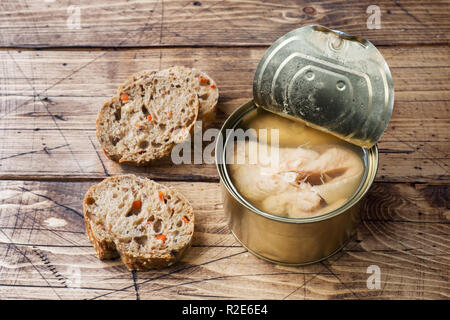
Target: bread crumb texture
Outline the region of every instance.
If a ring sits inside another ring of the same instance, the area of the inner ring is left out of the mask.
[[[157,183],[149,179],[131,175],[126,175],[110,177],[91,187],[85,195],[83,206],[87,233],[100,259],[111,259],[119,257],[129,270],[144,270],[167,267],[178,261],[191,244],[194,230],[194,217],[193,208],[185,198],[176,190]]]
[[[195,68],[191,68],[180,66],[176,66],[159,71],[158,75],[165,76],[175,76],[181,79],[184,86],[194,90],[197,94],[199,101],[199,118],[204,122],[210,122],[215,114],[215,108],[217,104],[219,96],[219,92],[216,84],[212,78],[205,73]]]
[[[125,87],[115,96],[110,99],[104,104],[99,112],[96,125],[98,139],[104,151],[108,157],[116,161],[137,165],[145,165],[156,159],[162,158],[168,155],[174,146],[189,139],[191,131],[198,116],[199,102],[197,94],[192,90],[182,85],[181,79],[175,76],[167,76],[163,77],[150,74]]]

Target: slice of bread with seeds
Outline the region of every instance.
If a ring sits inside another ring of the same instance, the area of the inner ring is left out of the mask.
[[[176,190],[159,184],[149,179],[131,175],[126,175],[110,177],[91,187],[87,192],[84,199],[83,206],[87,233],[100,259],[111,259],[119,256],[129,270],[145,270],[170,266],[181,258],[191,243],[194,229],[194,217],[193,208],[185,198]]]
[[[135,73],[128,78],[118,89],[119,92],[136,81],[156,74],[160,76],[175,76],[181,79],[186,87],[196,92],[199,100],[199,112],[198,119],[202,121],[204,126],[206,126],[214,120],[216,108],[219,96],[219,92],[216,84],[213,79],[204,72],[194,68],[190,68],[182,66],[174,66],[160,71],[146,70]]]
[[[162,158],[170,154],[173,146],[189,139],[190,134],[198,115],[199,101],[196,93],[184,85],[184,81],[174,75],[162,76],[154,74],[147,74],[138,80],[122,88],[120,92],[105,103],[99,112],[96,125],[97,137],[106,155],[113,160],[134,165],[145,165],[154,160]]]
[[[120,93],[124,89],[129,86],[133,84],[136,81],[140,80],[144,78],[149,77],[157,73],[157,71],[151,70],[142,70],[144,71],[140,71],[133,74],[125,80],[125,82],[118,87],[118,93]]]
[[[185,86],[192,89],[197,93],[199,100],[199,114],[198,118],[203,121],[203,125],[208,125],[214,120],[216,108],[219,96],[219,92],[216,84],[212,78],[205,73],[195,68],[190,68],[182,66],[174,66],[167,69],[161,70],[158,74],[163,76],[174,75],[182,79]]]

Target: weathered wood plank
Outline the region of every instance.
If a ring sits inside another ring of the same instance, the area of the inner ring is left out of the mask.
[[[165,67],[176,64],[183,64],[199,68],[209,73],[219,83],[220,93],[219,112],[214,127],[219,128],[228,115],[238,106],[250,99],[253,73],[259,60],[264,52],[265,48],[209,48],[199,49],[180,48],[174,49],[121,50],[117,51],[63,51],[59,50],[39,51],[0,51],[0,177],[6,179],[17,178],[67,178],[90,179],[123,172],[142,172],[159,179],[198,180],[218,180],[214,165],[172,165],[169,158],[147,168],[135,168],[128,166],[120,166],[107,159],[101,151],[95,137],[95,121],[98,108],[124,79],[130,74],[141,69]],[[449,140],[450,62],[447,46],[425,46],[421,47],[387,47],[381,49],[392,70],[396,91],[396,100],[392,119],[379,144],[381,154],[378,181],[448,183],[450,179],[449,170]]]
[[[95,132],[86,132],[82,130],[72,131],[68,130],[63,132],[63,138],[58,131],[51,130],[37,131],[4,131],[5,139],[1,140],[0,144],[3,154],[0,160],[0,179],[80,179],[85,180],[98,179],[112,174],[129,173],[139,173],[146,174],[153,178],[169,180],[218,181],[217,171],[214,164],[173,164],[170,158],[161,159],[150,166],[141,168],[128,165],[120,165],[106,158],[101,149],[95,137]],[[418,182],[425,181],[444,184],[449,182],[449,173],[448,142],[416,142],[406,141],[398,142],[379,142],[380,152],[379,169],[376,181]]]
[[[106,0],[94,2],[84,0],[73,3],[69,1],[22,1],[6,0],[0,4],[0,46],[47,47],[100,46],[117,47],[134,46],[178,46],[182,45],[211,46],[268,45],[282,35],[291,30],[309,24],[319,24],[365,37],[377,44],[448,43],[450,27],[449,1],[396,1],[380,0],[368,2],[354,0],[350,1],[331,1],[311,3],[305,0],[289,0],[281,4],[276,1],[220,1],[214,0],[192,1],[180,0],[117,1],[113,4]],[[369,5],[378,5],[381,16],[381,29],[371,29],[367,28],[367,20],[373,12],[367,13]],[[77,9],[79,12],[79,25],[76,24]]]
[[[450,188],[442,186],[379,183],[374,185],[368,194],[362,220],[356,236],[343,250],[324,262],[304,267],[290,267],[274,265],[256,258],[240,246],[229,232],[223,212],[218,183],[171,182],[166,184],[176,187],[192,202],[196,215],[196,225],[193,246],[180,264],[167,269],[150,272],[136,272],[135,277],[137,291],[131,273],[117,261],[99,262],[85,232],[81,214],[83,197],[91,182],[46,182],[0,181],[0,298],[93,299],[115,298],[120,299],[136,299],[137,295],[142,299],[199,299],[222,298],[259,299],[332,299],[340,298],[448,299],[450,295],[449,277],[450,215],[448,201]],[[381,290],[367,289],[367,267],[375,264],[381,269]]]

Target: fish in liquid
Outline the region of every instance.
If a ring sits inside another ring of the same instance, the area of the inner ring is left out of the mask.
[[[244,117],[240,127],[245,130],[251,128],[256,130],[256,136],[254,140],[240,140],[228,146],[227,156],[232,157],[233,161],[227,161],[230,178],[237,191],[253,205],[261,210],[274,215],[293,218],[303,218],[321,215],[337,209],[346,203],[356,192],[361,184],[365,169],[365,153],[362,148],[354,146],[331,135],[311,128],[299,122],[278,116],[259,109]],[[279,145],[271,145],[270,136],[259,142],[258,129],[279,129]],[[257,152],[256,162],[250,157]],[[265,147],[264,152],[260,151],[261,146]]]

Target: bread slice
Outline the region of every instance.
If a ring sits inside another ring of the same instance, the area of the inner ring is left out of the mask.
[[[119,256],[129,270],[145,270],[169,266],[179,260],[191,243],[194,229],[194,217],[193,208],[185,198],[176,190],[159,184],[149,179],[131,175],[126,175],[110,177],[91,187],[87,192],[84,199],[83,206],[87,233],[100,259],[111,259]]]
[[[213,79],[203,72],[197,69],[180,66],[174,66],[157,72],[153,70],[146,70],[138,72],[130,76],[118,89],[119,92],[136,81],[156,74],[164,77],[171,76],[175,76],[182,79],[185,86],[190,89],[195,91],[197,93],[199,101],[199,112],[198,119],[203,121],[204,126],[209,124],[214,120],[216,108],[219,96],[219,92],[216,84]]]
[[[137,72],[136,72],[126,79],[124,83],[118,87],[118,93],[122,92],[125,88],[131,85],[136,81],[149,77],[157,73],[157,71],[151,70],[145,70]]]
[[[174,66],[167,69],[161,70],[158,74],[163,76],[174,75],[182,79],[186,87],[192,89],[197,93],[199,100],[199,119],[203,121],[204,124],[209,124],[214,119],[217,104],[219,96],[219,92],[216,84],[213,79],[203,72],[195,68],[190,68],[182,66]]]
[[[131,84],[124,87],[120,92],[105,103],[99,112],[96,125],[97,137],[105,153],[112,159],[121,163],[127,163],[137,165],[145,165],[156,159],[162,158],[170,153],[174,145],[185,141],[190,137],[190,133],[198,116],[199,101],[196,93],[192,90],[183,85],[183,81],[175,76],[161,76],[153,74],[148,74]]]

